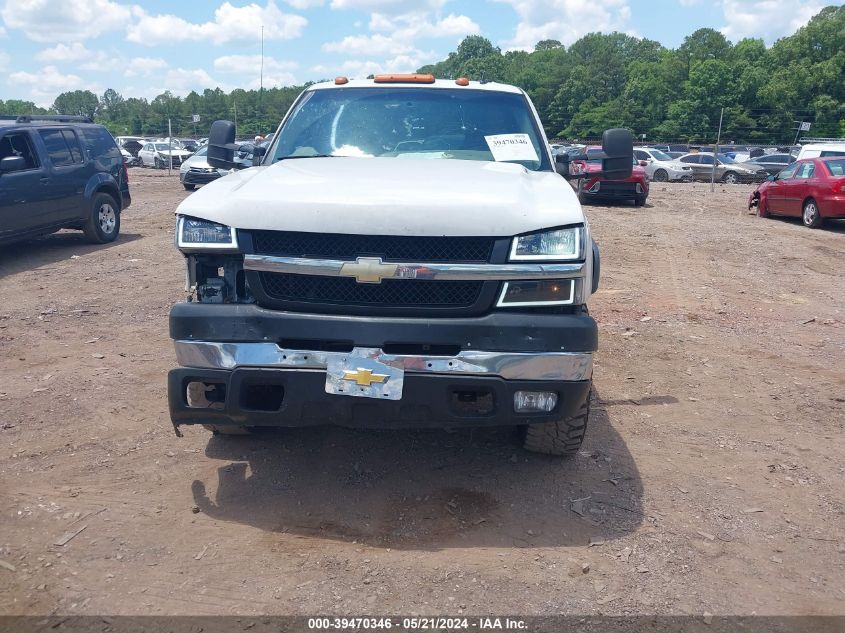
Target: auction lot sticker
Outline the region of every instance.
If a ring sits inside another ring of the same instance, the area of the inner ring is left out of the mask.
[[[504,161],[539,161],[538,156],[528,134],[517,133],[519,134],[510,134],[490,135],[484,137],[493,156],[495,161],[499,162]]]

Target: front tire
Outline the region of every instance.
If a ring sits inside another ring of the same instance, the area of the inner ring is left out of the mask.
[[[812,228],[819,228],[822,224],[822,218],[815,200],[809,199],[804,203],[802,215],[802,220],[805,226]]]
[[[590,410],[591,390],[576,414],[570,417],[555,421],[525,425],[524,430],[524,438],[523,445],[526,450],[550,455],[569,456],[576,454],[581,447],[586,431]]]
[[[722,182],[726,184],[735,184],[739,183],[739,176],[735,172],[729,171],[722,176]]]
[[[83,226],[83,232],[88,240],[95,243],[107,243],[112,242],[117,238],[120,228],[120,212],[117,202],[111,195],[102,192],[95,195],[92,201],[92,209],[86,222]]]
[[[640,196],[634,199],[634,204],[639,207],[645,206],[646,198],[645,196]]]
[[[653,179],[656,182],[668,182],[668,172],[663,169],[659,169],[654,172]]]
[[[195,190],[195,186],[196,187],[194,184],[184,183],[183,184],[184,190],[191,191]]]

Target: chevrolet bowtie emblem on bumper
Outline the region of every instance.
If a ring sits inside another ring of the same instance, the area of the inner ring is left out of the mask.
[[[381,258],[358,257],[355,263],[350,262],[344,263],[339,272],[340,276],[354,277],[358,283],[379,283],[386,278],[393,278],[398,267],[396,264],[389,264],[383,263]]]
[[[357,385],[369,387],[372,383],[383,383],[387,381],[389,375],[383,374],[374,374],[371,369],[359,368],[356,371],[344,370],[343,380],[354,381]]]

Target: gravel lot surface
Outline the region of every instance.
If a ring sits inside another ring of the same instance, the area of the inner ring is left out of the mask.
[[[184,260],[173,246],[173,209],[186,195],[174,175],[131,169],[133,205],[123,217],[119,241],[97,248],[72,231],[0,250],[0,614],[379,614],[559,614],[845,614],[845,224],[811,231],[796,221],[759,219],[744,212],[750,186],[654,185],[648,205],[586,208],[602,253],[603,285],[590,305],[600,325],[594,413],[582,453],[567,462],[520,450],[511,430],[431,431],[287,430],[240,438],[214,437],[201,428],[185,427],[185,438],[175,438],[167,415],[165,377],[176,362],[167,330],[168,307],[183,299]]]

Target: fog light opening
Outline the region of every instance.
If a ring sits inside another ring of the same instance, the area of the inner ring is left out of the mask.
[[[186,402],[188,407],[193,408],[201,408],[221,410],[224,408],[226,396],[226,387],[225,383],[210,383],[198,381],[192,381],[187,384],[186,389]]]
[[[558,394],[554,392],[530,391],[517,391],[514,395],[514,410],[518,413],[541,412],[551,412],[557,404],[558,400]]]

